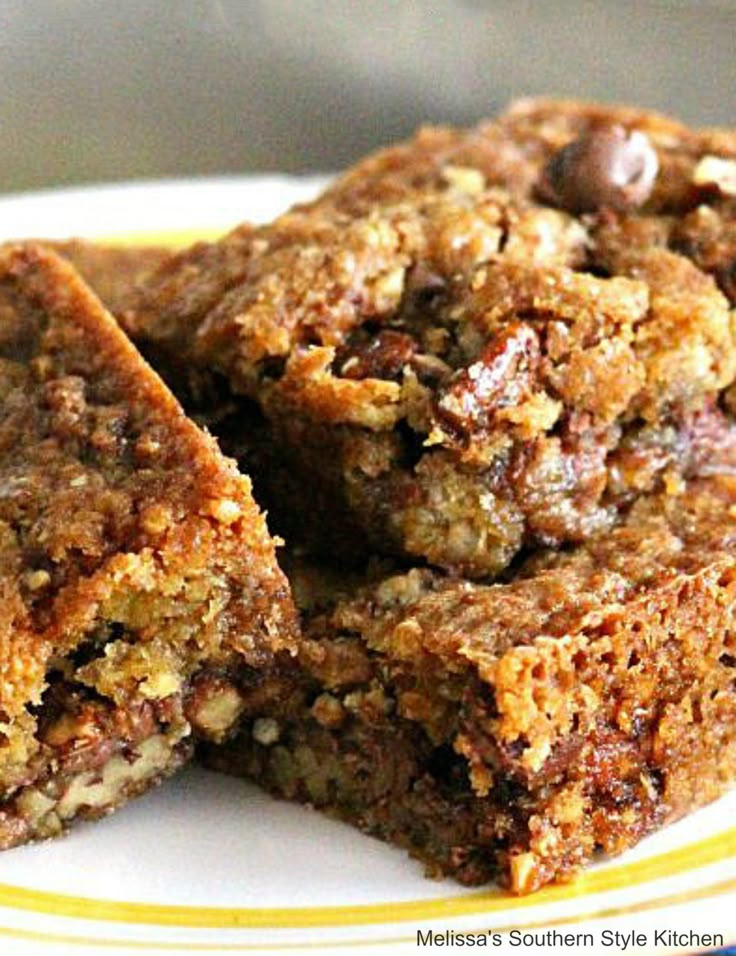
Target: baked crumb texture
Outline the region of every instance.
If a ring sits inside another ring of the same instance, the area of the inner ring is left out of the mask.
[[[287,582],[276,565],[273,542],[250,495],[250,484],[219,451],[214,441],[195,427],[69,264],[39,245],[23,244],[0,249],[0,848],[60,833],[73,818],[100,816],[170,773],[188,757],[194,734],[220,740],[239,716],[277,650],[290,648],[294,622]]]
[[[81,239],[70,239],[59,241],[44,241],[44,245],[48,246],[73,265],[82,277],[111,312],[116,313],[126,306],[137,287],[172,254],[171,249],[163,246],[146,245],[142,246],[103,244]]]
[[[220,747],[206,747],[204,757],[215,768],[249,776],[279,795],[307,802],[411,851],[433,875],[450,875],[469,885],[499,878],[516,893],[527,893],[556,878],[568,879],[599,850],[617,854],[657,827],[720,795],[736,772],[736,478],[720,477],[689,483],[670,493],[642,497],[618,527],[567,553],[543,550],[520,568],[511,583],[483,585],[416,569],[356,587],[309,568],[293,572],[294,590],[305,609],[304,637],[297,662],[265,689],[262,708],[253,710],[237,738]]]
[[[666,481],[694,477],[733,453],[736,437],[728,411],[736,368],[733,302],[736,292],[736,137],[731,132],[690,130],[669,119],[633,110],[544,101],[522,101],[497,119],[470,130],[430,128],[359,163],[313,203],[295,208],[264,227],[242,226],[219,243],[198,245],[166,261],[121,311],[122,322],[197,412],[206,414],[228,450],[246,458],[258,477],[276,528],[312,551],[359,562],[369,553],[389,554],[479,579],[493,578],[529,548],[575,544],[612,526],[638,495],[656,491]]]

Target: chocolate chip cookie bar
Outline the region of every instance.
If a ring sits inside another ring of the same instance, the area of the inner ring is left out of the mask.
[[[238,736],[221,747],[205,747],[205,758],[212,767],[253,778],[279,796],[306,802],[412,852],[433,873],[476,885],[498,877],[516,893],[528,893],[555,879],[568,879],[599,852],[618,853],[658,827],[719,796],[736,775],[736,481],[732,475],[671,484],[668,491],[640,497],[617,528],[569,551],[540,550],[503,583],[479,584],[416,569],[356,585],[352,580],[297,567],[292,576],[295,593],[304,610],[304,635],[297,660],[266,687],[261,706],[251,711]]]
[[[273,541],[250,493],[250,483],[193,423],[69,264],[41,245],[5,245],[0,251],[0,848],[59,833],[75,818],[103,815],[172,772],[189,756],[193,736],[219,740],[240,715],[277,653],[290,653],[296,624],[288,585],[277,565]]]
[[[276,528],[311,551],[359,561],[375,551],[480,579],[498,576],[532,548],[571,546],[613,527],[640,494],[654,493],[670,481],[695,479],[736,447],[729,389],[736,376],[733,263],[736,246],[736,137],[730,133],[690,130],[673,121],[635,110],[526,100],[473,130],[429,129],[358,164],[311,204],[294,208],[266,227],[242,227],[217,244],[201,244],[170,259],[148,278],[121,320],[148,355],[155,356],[194,412],[205,414],[228,451],[245,459],[258,477]]]

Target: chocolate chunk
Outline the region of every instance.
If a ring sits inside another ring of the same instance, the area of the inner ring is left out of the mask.
[[[419,263],[410,272],[408,278],[408,291],[416,303],[423,304],[432,301],[446,290],[447,284],[445,279],[438,273],[423,263]]]
[[[618,125],[592,130],[570,143],[555,154],[544,170],[538,189],[543,199],[574,213],[594,211],[604,207],[625,211],[642,205],[650,195],[658,172],[658,157],[647,136],[639,131],[628,131]]]
[[[408,334],[385,328],[364,344],[345,349],[337,357],[337,366],[342,377],[353,379],[377,378],[390,380],[398,378],[403,367],[410,362],[417,349],[417,342]]]

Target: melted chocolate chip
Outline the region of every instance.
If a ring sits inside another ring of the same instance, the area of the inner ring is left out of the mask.
[[[410,335],[386,328],[366,343],[342,350],[337,356],[336,365],[342,377],[352,379],[376,378],[389,380],[398,378],[404,366],[409,363],[417,350],[417,343]]]
[[[420,263],[411,270],[407,284],[408,291],[416,303],[425,304],[432,301],[445,291],[447,283],[445,279],[439,274],[425,265]]]
[[[545,168],[537,190],[543,199],[574,213],[592,212],[604,207],[625,211],[642,205],[650,195],[658,172],[658,157],[647,136],[639,131],[628,131],[617,125],[590,131],[567,145],[556,153]]]

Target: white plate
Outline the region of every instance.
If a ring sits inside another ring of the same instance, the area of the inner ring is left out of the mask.
[[[65,840],[12,850],[0,856],[0,954],[122,953],[361,952],[417,952],[417,932],[497,931],[504,934],[500,946],[489,935],[487,951],[514,953],[624,952],[621,945],[606,946],[604,931],[629,934],[626,954],[690,952],[703,948],[687,941],[678,946],[654,939],[657,931],[722,934],[725,943],[736,943],[736,793],[655,835],[624,856],[597,864],[573,884],[548,888],[528,898],[511,898],[496,889],[464,890],[453,883],[426,881],[420,867],[400,852],[303,808],[277,802],[246,783],[193,769],[105,821],[77,826]],[[263,219],[315,191],[316,180],[259,177],[107,186],[10,197],[0,200],[0,237],[85,235],[93,237],[178,238],[222,232],[244,218]],[[570,946],[513,945],[513,932],[592,934],[593,942]],[[646,935],[644,944],[633,943],[632,932]]]

